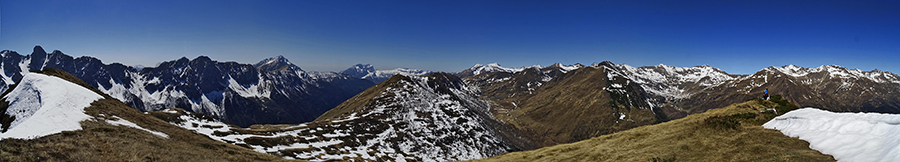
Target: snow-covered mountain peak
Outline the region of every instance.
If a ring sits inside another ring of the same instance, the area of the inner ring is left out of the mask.
[[[608,61],[603,61],[599,63],[595,62],[590,65],[590,67],[598,68],[602,67],[609,68],[616,68],[617,66],[616,64],[612,62],[607,60]]]
[[[639,74],[643,76],[642,78],[653,80],[657,82],[675,81],[682,82],[695,82],[706,77],[710,77],[711,80],[720,81],[730,80],[735,78],[721,70],[710,66],[680,67],[670,66],[662,64],[654,66],[637,67],[637,68],[624,64],[619,64],[619,68],[629,73]]]
[[[64,131],[75,130],[81,129],[80,121],[90,118],[90,116],[84,113],[84,108],[89,106],[92,102],[103,98],[102,96],[88,89],[60,78],[36,73],[27,73],[15,88],[6,95],[4,100],[10,104],[5,114],[14,118],[13,122],[3,125],[4,132],[0,134],[0,139],[5,138],[21,138],[28,139],[35,138]]]
[[[785,74],[788,75],[796,77],[806,76],[810,73],[819,72],[827,66],[823,65],[823,66],[814,69],[796,66],[797,65],[789,64],[791,65],[787,65],[780,67],[771,66],[771,67],[765,69],[763,70],[774,71],[772,70],[777,71]]]
[[[496,63],[491,63],[486,65],[478,64],[477,64],[467,70],[471,71],[472,75],[476,75],[498,71],[514,73],[517,72],[521,71],[526,68],[525,67],[521,68],[509,68],[501,66],[500,64],[495,62]]]
[[[569,71],[575,70],[580,68],[585,67],[585,66],[579,63],[578,63],[571,65],[564,65],[560,63],[555,63],[550,66],[547,67],[556,67],[560,68],[561,72],[565,73]],[[523,69],[527,69],[527,67],[523,67]],[[539,66],[538,68],[540,68]]]
[[[635,67],[625,64],[617,64],[609,76],[611,78],[616,75],[620,75],[631,80],[640,85],[649,92],[662,96],[677,98],[682,98],[690,96],[690,93],[685,93],[685,89],[684,85],[695,83],[700,86],[705,87],[709,87],[722,84],[727,81],[738,79],[734,76],[730,75],[719,69],[708,66],[682,67],[669,66],[662,64],[654,66]]]
[[[287,59],[281,55],[274,57],[265,59],[253,65],[256,67],[256,68],[266,72],[271,71],[277,71],[285,69],[289,69],[297,71],[302,71],[302,69],[301,69],[292,63]]]
[[[809,68],[792,65],[787,65],[780,67],[769,67],[763,70],[767,71],[778,72],[795,77],[805,77],[811,74],[816,74],[825,72],[829,77],[845,79],[866,79],[878,83],[896,83],[900,84],[900,77],[892,73],[879,70],[864,71],[857,69],[848,69],[848,68],[836,65],[824,65],[814,68]]]
[[[289,62],[284,56],[280,55],[273,57],[262,60],[253,66],[259,66],[269,64],[282,64],[289,63]]]
[[[357,64],[347,69],[340,72],[343,74],[350,75],[350,76],[371,81],[375,83],[379,83],[385,80],[394,75],[398,74],[406,76],[419,76],[431,73],[431,71],[421,70],[417,69],[403,68],[399,68],[388,70],[376,70],[373,65],[367,64]]]
[[[419,76],[424,75],[430,73],[430,71],[421,70],[417,69],[401,68],[395,68],[397,69],[387,70],[376,70],[374,73],[370,73],[365,76],[362,77],[362,79],[379,78],[387,78],[394,75],[398,74],[406,76]]]
[[[352,67],[354,69],[356,69],[361,71],[365,71],[367,72],[376,70],[373,68],[375,67],[370,64],[357,64]]]
[[[473,66],[457,73],[455,75],[462,78],[476,75],[489,73],[498,71],[502,72],[511,73],[515,73],[520,72],[526,69],[533,68],[537,68],[535,69],[540,70],[544,67],[538,64],[530,66],[525,66],[518,68],[509,68],[501,66],[500,64],[495,62],[496,63],[491,63],[486,65],[480,64],[476,64]]]
[[[340,73],[344,74],[349,75],[355,78],[362,78],[367,75],[376,71],[374,67],[372,65],[368,64],[357,64],[347,69],[340,72]]]

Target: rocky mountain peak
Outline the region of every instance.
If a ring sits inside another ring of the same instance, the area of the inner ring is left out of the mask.
[[[509,68],[503,67],[498,63],[494,62],[496,63],[491,63],[486,65],[478,64],[476,64],[468,69],[462,71],[455,74],[459,77],[466,77],[471,76],[488,73],[498,71],[512,73],[518,72],[523,70],[529,67],[515,68]],[[540,66],[538,65],[537,65],[531,67],[535,67],[540,68]]]
[[[259,70],[268,72],[269,71],[278,71],[286,69],[294,69],[302,71],[300,68],[293,64],[291,62],[281,55],[274,57],[265,59],[253,65]]]
[[[410,76],[420,76],[431,73],[431,71],[422,70],[418,69],[402,68],[398,68],[389,70],[376,70],[372,65],[368,64],[357,64],[340,72],[351,77],[368,80],[374,83],[380,83],[384,81],[397,74],[401,75]]]
[[[28,66],[29,70],[40,70],[43,68],[47,55],[47,54],[44,49],[40,46],[35,46],[33,51],[31,55],[30,56],[31,61]]]
[[[45,55],[47,54],[43,48],[40,46],[38,45],[33,48],[33,50],[32,55],[36,55],[34,54],[41,55]]]
[[[341,71],[342,74],[346,74],[356,78],[361,78],[367,75],[376,71],[374,67],[370,64],[357,64],[345,70]]]
[[[213,62],[213,60],[207,56],[198,56],[198,57],[190,61],[193,62]]]
[[[895,74],[878,70],[865,71],[857,69],[848,69],[848,68],[836,65],[824,65],[814,68],[809,68],[792,65],[784,65],[786,66],[776,67],[772,66],[762,70],[756,74],[754,74],[755,76],[762,75],[773,72],[775,73],[788,75],[794,77],[817,77],[824,76],[841,79],[861,79],[870,80],[879,83],[884,83],[888,82],[895,83],[900,83],[899,77]],[[809,75],[818,74],[814,76]]]
[[[591,67],[597,68],[602,67],[607,68],[611,68],[615,69],[618,67],[613,62],[609,61],[603,61],[599,63],[595,62],[591,64]]]

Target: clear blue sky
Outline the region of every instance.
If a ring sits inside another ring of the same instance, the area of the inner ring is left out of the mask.
[[[524,1],[294,1],[168,1],[164,0],[142,1],[125,0],[39,1],[0,1],[0,49],[9,49],[28,55],[34,45],[42,45],[48,52],[57,49],[74,56],[95,56],[107,63],[116,62],[132,65],[153,66],[159,62],[184,57],[192,58],[205,54],[216,60],[253,63],[268,57],[283,55],[306,71],[339,71],[358,63],[370,63],[380,69],[401,67],[456,72],[478,63],[498,62],[502,65],[512,67],[540,64],[545,66],[557,62],[565,64],[598,62],[606,60],[637,66],[664,64],[676,66],[710,65],[732,73],[752,73],[766,67],[793,64],[806,67],[817,67],[824,64],[833,64],[865,70],[879,69],[900,73],[900,1],[719,1]]]

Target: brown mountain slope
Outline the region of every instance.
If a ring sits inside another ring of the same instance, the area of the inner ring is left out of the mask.
[[[622,79],[610,81],[604,68],[585,67],[563,73],[552,66],[541,70],[530,68],[514,74],[498,72],[480,75],[467,78],[467,82],[482,87],[483,98],[494,102],[491,109],[498,120],[513,125],[517,128],[526,132],[526,136],[539,146],[547,146],[562,143],[574,142],[639,126],[661,122],[665,120],[665,116],[658,116],[653,111],[641,96],[645,96],[638,86]]]
[[[273,156],[260,153],[244,148],[212,140],[207,137],[176,126],[142,113],[127,105],[92,88],[82,81],[60,70],[52,69],[46,69],[40,73],[58,77],[80,85],[105,97],[94,102],[84,110],[92,119],[81,121],[82,129],[74,131],[64,131],[60,133],[29,140],[13,139],[6,139],[0,140],[0,161],[275,161],[283,159]],[[146,129],[165,134],[169,137],[158,136],[147,131],[120,125],[112,125],[106,121],[126,120]]]
[[[813,68],[804,68],[791,65],[780,67],[770,67],[750,75],[733,75],[710,66],[676,67],[663,65],[636,67],[606,61],[573,70],[558,64],[544,68],[531,68],[516,72],[498,72],[486,73],[464,78],[468,84],[479,86],[484,100],[491,101],[491,111],[499,121],[512,125],[527,133],[526,138],[533,141],[539,146],[577,141],[634,127],[675,119],[763,96],[763,91],[768,88],[770,94],[789,96],[788,100],[804,107],[816,107],[839,112],[873,112],[900,113],[900,77],[895,74],[876,70],[864,71],[829,65]]]
[[[684,108],[689,113],[698,113],[710,108],[725,106],[729,103],[734,103],[751,98],[762,97],[764,89],[768,89],[770,94],[778,94],[789,96],[788,100],[802,107],[815,107],[838,112],[869,112],[900,113],[900,84],[891,82],[874,80],[862,77],[845,77],[843,74],[857,71],[835,66],[824,66],[817,68],[804,68],[792,66],[784,67],[771,67],[750,75],[713,87],[694,91],[691,97],[675,101],[677,106]],[[896,77],[893,73],[877,71],[864,72],[859,71],[858,73]],[[791,68],[796,68],[796,70],[811,71],[803,75],[784,73]]]
[[[771,111],[762,111],[772,107],[783,108],[796,106],[785,106],[787,102],[782,100],[781,104],[769,101],[754,100],[718,109],[712,109],[706,112],[659,124],[644,126],[612,134],[605,135],[574,143],[553,146],[530,151],[509,153],[485,159],[479,159],[474,161],[834,161],[833,157],[811,150],[808,143],[798,139],[785,136],[776,130],[761,128],[761,124],[775,116]]]

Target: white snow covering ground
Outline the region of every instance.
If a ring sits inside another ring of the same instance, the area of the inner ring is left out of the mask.
[[[862,113],[835,113],[813,108],[803,108],[786,113],[764,124],[764,128],[780,130],[784,134],[791,137],[797,137],[810,143],[810,148],[832,156],[839,161],[857,162],[890,161],[900,161],[900,124],[900,115],[896,114]]]
[[[14,138],[31,139],[65,131],[80,130],[81,126],[79,122],[90,118],[91,116],[84,114],[84,108],[89,106],[92,102],[102,98],[102,96],[78,85],[56,77],[35,73],[27,73],[16,87],[9,94],[5,100],[10,103],[8,109],[5,113],[16,118],[5,133],[0,133],[0,139],[9,138]]]

